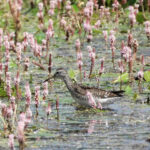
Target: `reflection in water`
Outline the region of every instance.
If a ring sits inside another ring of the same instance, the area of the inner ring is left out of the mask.
[[[89,123],[88,130],[86,131],[90,134],[94,132],[94,128],[96,123],[97,123],[97,120],[91,120]]]
[[[102,120],[90,120],[89,123],[88,129],[87,130],[88,134],[92,134],[94,131],[96,124],[98,126],[102,126],[102,124],[106,124],[105,125],[105,127],[108,128],[109,127],[108,122],[108,120],[107,120],[103,123]]]

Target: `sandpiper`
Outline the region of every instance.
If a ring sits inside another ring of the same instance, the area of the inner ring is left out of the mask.
[[[58,68],[60,69],[57,69],[54,75],[46,80],[45,81],[45,82],[53,78],[56,79],[61,79],[66,85],[71,95],[75,100],[78,104],[84,107],[89,107],[98,108],[102,109],[102,105],[112,103],[115,99],[115,97],[120,97],[124,95],[122,95],[123,91],[105,91],[105,90],[94,87],[90,87],[81,85],[74,82],[72,80],[67,73],[63,68]]]

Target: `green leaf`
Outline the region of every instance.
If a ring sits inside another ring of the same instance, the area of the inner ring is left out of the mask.
[[[70,78],[76,81],[76,73],[78,72],[74,71],[76,70],[70,69],[68,73]]]
[[[1,81],[0,86],[0,97],[7,97],[7,93],[4,89],[4,83],[5,82]]]
[[[14,61],[10,61],[10,68],[16,68],[17,66],[16,62]]]
[[[139,12],[136,16],[136,18],[137,22],[142,24],[144,24],[142,23],[146,21],[144,17],[142,12]]]
[[[41,42],[45,37],[45,33],[43,33],[42,31],[36,34],[36,39],[38,43],[42,43]]]
[[[132,95],[133,93],[133,91],[131,87],[129,86],[128,85],[125,89],[125,93],[128,95]]]
[[[75,12],[79,12],[79,9],[77,5],[76,4],[72,5],[72,6]]]
[[[125,73],[120,76],[119,74],[119,77],[114,81],[113,82],[113,83],[117,83],[122,81],[123,82],[128,82],[129,79],[128,74],[129,73]]]
[[[136,93],[134,93],[133,96],[133,100],[138,100],[136,99],[140,96]]]
[[[145,82],[150,82],[150,71],[145,71],[144,74],[144,79],[147,81]]]

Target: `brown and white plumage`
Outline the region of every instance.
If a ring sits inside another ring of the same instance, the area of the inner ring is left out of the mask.
[[[63,80],[66,85],[71,95],[75,100],[76,102],[82,106],[87,107],[94,107],[90,105],[88,96],[87,95],[87,91],[91,93],[95,101],[96,105],[97,108],[98,104],[102,104],[112,102],[112,98],[117,97],[121,97],[123,92],[124,91],[106,91],[95,87],[91,87],[80,85],[76,83],[73,82],[70,78],[67,73],[63,68],[58,68],[56,72],[53,77],[55,79],[57,78]],[[46,80],[47,82],[50,78]]]

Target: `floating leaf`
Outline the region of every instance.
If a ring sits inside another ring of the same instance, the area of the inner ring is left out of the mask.
[[[136,93],[134,93],[133,98],[134,100],[138,100],[136,99],[140,96]]]
[[[142,23],[146,21],[142,12],[139,12],[136,16],[136,18],[137,22],[142,24],[144,24]]]
[[[16,68],[17,66],[16,61],[10,61],[10,66],[9,64],[10,68]]]
[[[7,93],[4,89],[4,82],[1,81],[0,86],[0,97],[7,97]]]
[[[76,70],[70,69],[68,73],[69,73],[69,77],[74,80],[76,81],[76,73],[78,72],[74,71]]]
[[[113,82],[113,83],[117,83],[122,81],[123,82],[128,82],[129,78],[128,77],[128,73],[125,73],[120,76],[119,74],[119,77],[114,81]]]
[[[144,74],[144,79],[148,82],[150,82],[150,71],[145,71]]]
[[[42,43],[41,42],[45,37],[45,33],[43,33],[42,31],[36,34],[36,39],[38,43]]]
[[[125,93],[128,95],[134,94],[133,93],[133,89],[129,86],[128,85],[125,89]]]
[[[79,9],[77,5],[76,4],[72,5],[72,6],[75,12],[79,12]]]

